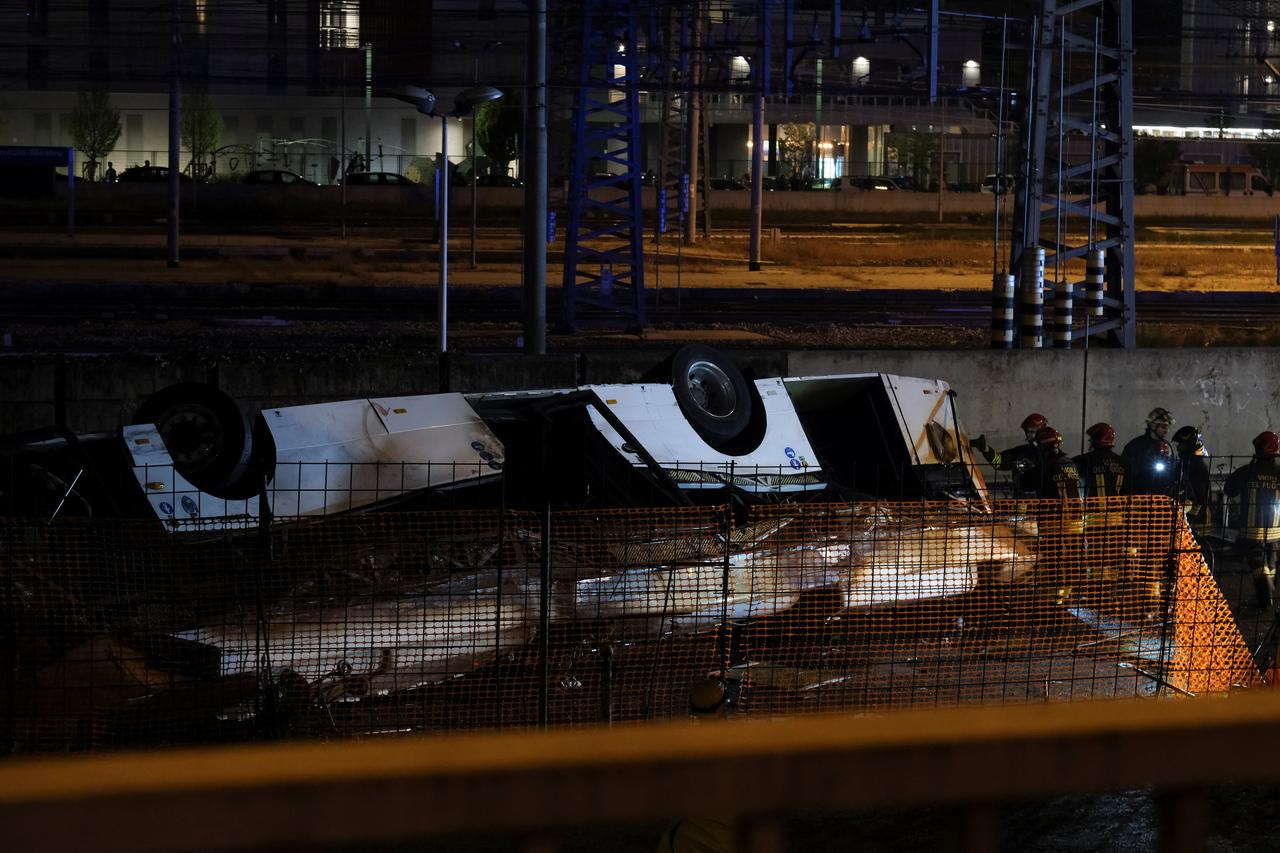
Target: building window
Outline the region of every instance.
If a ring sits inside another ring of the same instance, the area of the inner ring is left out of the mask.
[[[359,46],[360,17],[358,0],[323,0],[320,4],[319,36],[320,48],[354,48]]]
[[[867,85],[869,81],[870,71],[870,61],[867,57],[859,56],[852,61],[852,75],[854,85]]]
[[[964,62],[962,68],[962,84],[966,87],[975,87],[979,86],[981,81],[980,64],[975,60],[970,59]]]

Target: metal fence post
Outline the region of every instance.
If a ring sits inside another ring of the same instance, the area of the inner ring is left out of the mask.
[[[0,704],[0,756],[10,755],[15,747],[15,735],[17,723],[16,703],[11,698],[16,697],[18,658],[17,603],[14,549],[11,541],[12,529],[6,524],[3,528],[3,556],[0,560],[3,572],[4,592],[3,626],[0,626],[0,663],[4,668],[2,684],[6,695],[12,700]]]
[[[502,700],[503,669],[501,657],[503,614],[503,588],[505,557],[505,522],[506,512],[504,508],[499,510],[498,516],[495,606],[494,637],[495,660],[494,665],[494,681],[495,705],[497,716],[496,723],[500,728],[503,723],[503,711],[507,705]],[[477,475],[482,470],[483,460],[477,460]]]
[[[544,729],[548,726],[549,714],[549,657],[550,649],[549,632],[550,626],[551,552],[550,544],[551,530],[551,508],[548,502],[544,507],[542,521],[541,577],[539,597],[539,679],[538,702],[538,726]]]
[[[258,548],[253,560],[255,610],[258,659],[258,692],[260,717],[263,734],[270,738],[278,738],[281,734],[279,711],[270,661],[270,638],[264,588],[264,569],[272,562],[273,550],[271,531],[272,515],[267,498],[267,483],[264,477],[259,487],[258,530]]]
[[[614,649],[612,644],[607,643],[600,645],[600,719],[607,726],[611,726],[613,719],[613,701]]]
[[[733,485],[735,477],[735,464],[731,459],[729,467],[729,485],[728,498],[725,505],[724,548],[722,568],[721,600],[721,619],[717,652],[720,664],[720,676],[722,680],[726,679],[728,664],[728,638],[730,629],[728,613],[730,562],[734,523],[733,514]]]

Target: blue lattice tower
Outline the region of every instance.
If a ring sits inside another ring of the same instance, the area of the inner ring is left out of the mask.
[[[661,82],[661,99],[658,140],[659,144],[658,163],[654,185],[655,199],[655,243],[660,245],[665,231],[677,231],[690,179],[689,146],[689,119],[690,101],[695,95],[691,90],[690,34],[693,22],[691,4],[678,2],[664,9],[650,41],[649,53],[658,60],[658,76]]]
[[[1089,336],[1104,334],[1111,344],[1129,348],[1137,345],[1134,279],[1132,20],[1131,0],[1038,0],[1031,20],[1023,172],[1019,175],[1010,268],[1024,294],[1030,284],[1022,257],[1043,248],[1047,285],[1055,269],[1066,290],[1082,292],[1099,276],[1105,276],[1105,293],[1090,312]],[[1102,251],[1103,269],[1094,274],[1077,261],[1097,251]],[[1077,327],[1060,337],[1060,347],[1085,337],[1086,329]],[[1077,260],[1069,274],[1067,262]]]
[[[592,319],[611,324],[625,317],[627,328],[644,328],[644,228],[641,200],[642,159],[637,79],[639,60],[636,42],[637,23],[633,4],[622,0],[586,0],[582,8],[581,51],[574,112],[574,132],[566,230],[562,327],[571,330]]]

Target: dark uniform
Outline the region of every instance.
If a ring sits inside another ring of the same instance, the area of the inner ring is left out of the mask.
[[[1039,459],[1039,452],[1036,437],[1041,429],[1048,426],[1047,418],[1039,413],[1030,413],[1020,424],[1028,443],[997,452],[986,441],[985,435],[981,435],[970,444],[977,448],[996,470],[1011,471],[1014,497],[1027,497],[1036,495],[1038,484],[1038,476],[1036,469]]]
[[[1042,452],[1036,468],[1037,478],[1036,496],[1043,499],[1067,499],[1082,500],[1084,496],[1084,489],[1079,468],[1075,460],[1056,447],[1053,451]]]
[[[1212,525],[1211,492],[1211,474],[1206,455],[1196,451],[1179,455],[1178,464],[1178,484],[1176,495],[1193,529],[1197,531],[1206,530]]]
[[[1280,551],[1280,462],[1276,456],[1259,456],[1248,464],[1232,472],[1225,481],[1224,492],[1228,497],[1239,498],[1239,507],[1236,526],[1240,535],[1239,544],[1253,573],[1258,606],[1265,608],[1270,606],[1274,593],[1274,581],[1278,555]]]
[[[1040,452],[1037,468],[1037,484],[1036,495],[1040,500],[1038,517],[1039,539],[1039,571],[1060,603],[1066,603],[1084,574],[1083,499],[1083,486],[1076,461],[1060,449],[1061,436],[1051,427],[1045,427],[1037,436]]]
[[[1030,442],[997,452],[990,461],[999,470],[1011,471],[1015,495],[1021,497],[1037,494],[1039,476],[1038,471],[1039,456],[1036,446]]]
[[[1083,483],[1084,496],[1088,498],[1118,497],[1127,494],[1130,483],[1129,465],[1123,457],[1107,447],[1099,447],[1074,458]]]
[[[1093,449],[1074,458],[1081,474],[1086,503],[1084,522],[1089,577],[1093,582],[1092,593],[1108,601],[1115,595],[1115,583],[1124,574],[1127,540],[1125,533],[1127,514],[1123,501],[1112,500],[1128,494],[1130,480],[1128,464],[1110,445],[1097,446],[1096,441]],[[1106,424],[1110,441],[1114,442],[1114,431]]]
[[[1132,440],[1125,447],[1121,455],[1129,468],[1130,482],[1129,494],[1156,494],[1173,495],[1177,484],[1177,472],[1173,459],[1166,453],[1167,442],[1148,430],[1145,434]]]

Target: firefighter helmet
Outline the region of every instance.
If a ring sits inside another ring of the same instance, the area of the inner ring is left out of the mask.
[[[1149,428],[1153,428],[1158,425],[1170,426],[1176,421],[1169,411],[1162,407],[1155,407],[1147,416],[1146,423]]]
[[[1181,428],[1173,434],[1173,442],[1178,446],[1180,451],[1193,452],[1203,447],[1203,438],[1202,434],[1198,428],[1190,425]]]
[[[1253,444],[1258,456],[1273,457],[1280,455],[1280,437],[1274,432],[1268,430],[1261,433],[1253,439]]]
[[[1021,428],[1025,431],[1033,433],[1048,425],[1048,419],[1042,414],[1033,412],[1024,419],[1021,424]]]
[[[1116,440],[1116,433],[1114,428],[1109,424],[1105,422],[1099,422],[1090,427],[1086,432],[1091,441],[1092,446],[1096,448],[1114,448]]]
[[[1062,443],[1062,437],[1058,430],[1050,426],[1046,425],[1038,429],[1035,435],[1035,442],[1041,449],[1056,448]]]

